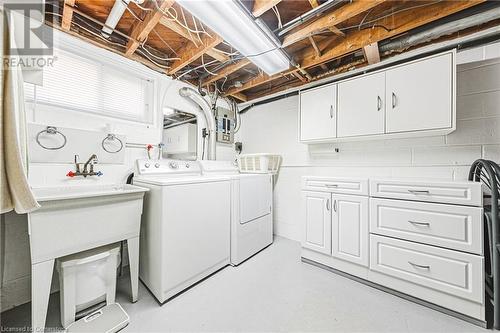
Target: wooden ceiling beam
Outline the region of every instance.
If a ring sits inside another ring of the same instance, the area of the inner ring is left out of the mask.
[[[235,93],[231,95],[229,95],[243,102],[246,102],[248,99],[248,97],[242,93]]]
[[[159,2],[159,9],[157,8],[149,11],[143,21],[136,23],[133,27],[131,35],[131,38],[127,44],[125,54],[129,57],[134,53],[139,46],[147,37],[152,30],[160,20],[163,16],[163,12],[170,8],[174,4],[174,0],[164,0]]]
[[[239,92],[261,85],[274,80],[293,73],[299,70],[295,68],[294,69],[290,69],[284,72],[276,74],[270,76],[265,73],[261,73],[242,84],[240,87],[234,87],[228,90],[224,95],[232,95]]]
[[[380,55],[379,51],[378,42],[374,42],[363,47],[363,51],[365,58],[370,65],[373,64],[380,62]]]
[[[332,26],[328,28],[330,31],[339,36],[345,36],[345,34],[340,30],[336,27],[334,26]],[[318,1],[319,0],[309,0],[309,2],[312,8],[315,8],[319,6],[320,5]]]
[[[173,75],[178,71],[188,65],[195,60],[199,58],[209,50],[222,42],[223,40],[220,36],[216,36],[213,38],[205,34],[201,39],[201,45],[197,46],[193,44],[191,44],[183,49],[180,55],[180,59],[176,60],[172,63],[171,67],[168,71],[168,75]]]
[[[387,0],[373,0],[369,1],[358,0],[342,6],[331,13],[321,16],[317,19],[305,25],[300,26],[286,35],[281,46],[285,47],[289,46],[313,34],[328,28],[332,28],[338,24],[358,15],[379,5]]]
[[[296,56],[301,59],[300,63],[302,68],[306,68],[320,64],[356,51],[363,48],[364,46],[390,38],[444,17],[474,6],[486,0],[463,0],[461,1],[445,1],[414,9],[391,16],[377,22],[377,26],[369,29],[357,30],[347,35],[347,37],[329,49],[322,52],[322,56],[318,57],[314,51],[307,50],[301,55]],[[389,28],[394,25],[396,28]]]
[[[73,8],[75,4],[75,0],[64,0],[63,14],[62,19],[61,26],[63,31],[69,31],[71,27],[71,23],[73,15]]]
[[[262,15],[276,5],[282,1],[280,0],[254,0],[253,9],[252,8],[252,13],[254,17],[258,17]]]
[[[202,86],[204,86],[217,81],[230,75],[231,74],[248,65],[251,64],[250,60],[246,59],[242,59],[219,70],[215,76],[210,76],[205,80],[203,81]]]
[[[187,39],[194,43],[196,43],[192,39],[192,34],[191,36],[185,27],[181,26],[177,21],[167,19],[166,17],[162,17],[159,22],[162,25],[170,30]],[[212,48],[205,53],[215,59],[221,62],[226,62],[230,60],[229,56],[226,55]],[[211,35],[213,36],[216,34],[211,31]]]

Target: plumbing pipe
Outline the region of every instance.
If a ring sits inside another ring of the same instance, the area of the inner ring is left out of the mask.
[[[216,138],[215,131],[216,125],[214,116],[213,116],[211,107],[207,100],[202,97],[195,89],[188,87],[184,87],[179,90],[180,97],[181,96],[189,99],[193,102],[199,107],[200,107],[203,112],[207,126],[208,136],[208,160],[216,160]]]
[[[131,0],[116,0],[106,20],[105,24],[102,29],[102,34],[106,39],[111,35],[119,21],[123,15],[130,1]]]
[[[278,37],[283,35],[294,28],[310,20],[324,12],[328,10],[341,5],[348,2],[352,2],[349,0],[330,0],[312,9],[305,13],[286,23],[280,28],[275,30],[275,32],[278,32]]]
[[[390,52],[394,50],[403,50],[417,44],[428,42],[440,37],[454,33],[458,31],[489,22],[500,18],[500,7],[495,7],[495,8],[469,16],[424,30],[413,34],[409,34],[405,36],[380,46],[379,50],[381,53]]]

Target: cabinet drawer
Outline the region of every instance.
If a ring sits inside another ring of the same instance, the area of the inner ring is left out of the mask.
[[[481,184],[477,182],[454,182],[452,181],[446,182],[403,180],[380,180],[374,179],[370,181],[370,195],[374,197],[390,198],[429,202],[459,204],[461,205],[482,206],[482,193]]]
[[[479,303],[483,303],[483,270],[484,262],[482,257],[451,250],[375,235],[370,235],[370,269],[381,273],[435,290]],[[425,299],[425,295],[414,295],[414,296]]]
[[[368,195],[368,179],[358,178],[323,177],[307,176],[302,178],[302,186],[303,190],[313,191],[317,191],[335,193],[343,194],[362,195]]]
[[[482,218],[483,214],[482,208],[476,207],[449,205],[373,198],[370,201],[370,232],[374,233],[448,248],[478,254],[483,254],[483,244],[482,240],[483,230]]]

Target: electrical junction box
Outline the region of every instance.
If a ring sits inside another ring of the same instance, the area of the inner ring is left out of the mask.
[[[218,142],[232,144],[234,141],[234,133],[233,131],[235,127],[235,114],[232,110],[221,107],[216,107],[215,111],[216,123],[216,141]]]

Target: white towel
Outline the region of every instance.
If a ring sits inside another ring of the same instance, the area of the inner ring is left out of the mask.
[[[10,68],[2,60],[2,69],[0,79],[1,94],[0,99],[1,110],[0,117],[0,197],[0,213],[4,213],[14,209],[18,213],[27,213],[39,208],[40,206],[37,202],[29,186],[26,174],[27,163],[25,141],[25,118],[23,84],[21,68]],[[2,52],[2,58],[12,56],[11,51],[11,46],[13,42],[9,35],[10,31],[8,21],[5,16],[3,17],[1,46]]]

